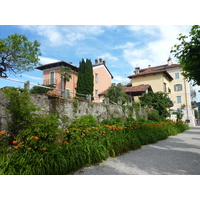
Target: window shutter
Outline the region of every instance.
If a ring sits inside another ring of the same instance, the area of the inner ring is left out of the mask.
[[[176,85],[174,85],[174,91],[176,91]]]

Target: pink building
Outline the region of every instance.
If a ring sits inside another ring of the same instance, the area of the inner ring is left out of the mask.
[[[36,68],[43,71],[43,84],[46,85],[50,85],[54,86],[55,89],[63,90],[64,87],[62,85],[61,78],[59,73],[61,69],[61,67],[69,67],[71,70],[71,77],[70,81],[66,83],[66,94],[71,96],[69,97],[73,98],[76,97],[76,91],[78,75],[78,67],[73,65],[72,63],[68,63],[64,61],[58,61],[58,62],[42,65]],[[94,85],[94,93],[93,91],[94,101],[92,102],[100,102],[104,99],[100,98],[102,99],[99,98],[99,94],[109,88],[112,82],[113,75],[112,77],[112,75],[106,66],[106,62],[102,60],[102,58],[98,59],[95,60],[95,64],[93,65]],[[61,95],[61,92],[57,91],[57,95]]]

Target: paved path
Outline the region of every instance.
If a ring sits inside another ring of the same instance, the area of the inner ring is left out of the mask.
[[[157,175],[155,174],[164,175],[200,175],[200,126],[192,127],[188,130],[175,136],[170,136],[168,139],[157,142],[158,143],[143,146],[140,150],[130,151],[120,156],[113,158],[109,158],[102,163],[89,167],[84,168],[76,172],[75,175]]]

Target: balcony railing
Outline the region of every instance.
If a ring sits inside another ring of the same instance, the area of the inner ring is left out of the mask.
[[[196,91],[195,90],[191,90],[190,94],[191,92],[191,95],[192,99],[194,97],[196,97]]]
[[[43,79],[43,84],[46,85],[57,85],[57,79],[45,79],[44,81]]]
[[[191,104],[192,108],[197,108],[198,106],[198,105],[196,101],[192,101]]]

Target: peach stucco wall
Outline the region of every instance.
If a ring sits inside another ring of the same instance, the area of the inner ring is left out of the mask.
[[[50,77],[50,72],[53,71],[54,71],[54,77],[56,89],[60,89],[61,91],[61,80],[59,72],[60,72],[60,67],[56,67],[58,68],[54,68],[46,70],[43,71],[43,82],[44,84],[49,83]],[[77,73],[73,71],[71,73],[71,77],[70,81],[66,83],[66,89],[69,89],[71,93],[70,92],[70,97],[75,97],[76,90],[77,78]]]
[[[92,102],[100,102],[99,96],[96,98],[95,99],[96,93],[97,91],[98,93],[98,94],[106,90],[111,86],[112,80],[111,76],[107,69],[106,69],[104,65],[99,65],[101,66],[93,67],[94,83],[94,92],[93,90],[94,101]],[[50,72],[53,71],[54,71],[54,77],[56,89],[60,89],[62,88],[61,84],[61,80],[59,72],[60,72],[60,67],[56,67],[54,68],[53,68],[46,70],[43,71],[43,84],[49,84],[50,78]],[[70,92],[70,97],[75,97],[76,89],[77,85],[78,73],[73,71],[72,72],[70,81],[66,83],[66,89],[69,89],[71,93]],[[98,80],[97,81],[96,76],[98,76]],[[60,94],[60,92],[57,93]]]
[[[104,91],[108,89],[111,86],[112,80],[111,76],[107,70],[104,65],[101,65],[93,68],[94,82],[94,91],[93,96],[95,97],[96,90],[98,91],[98,95],[99,94]],[[94,99],[93,103],[94,102],[100,102],[100,101],[99,97],[98,99]],[[95,76],[96,73],[98,77],[98,81],[96,82],[95,78],[96,74]]]

